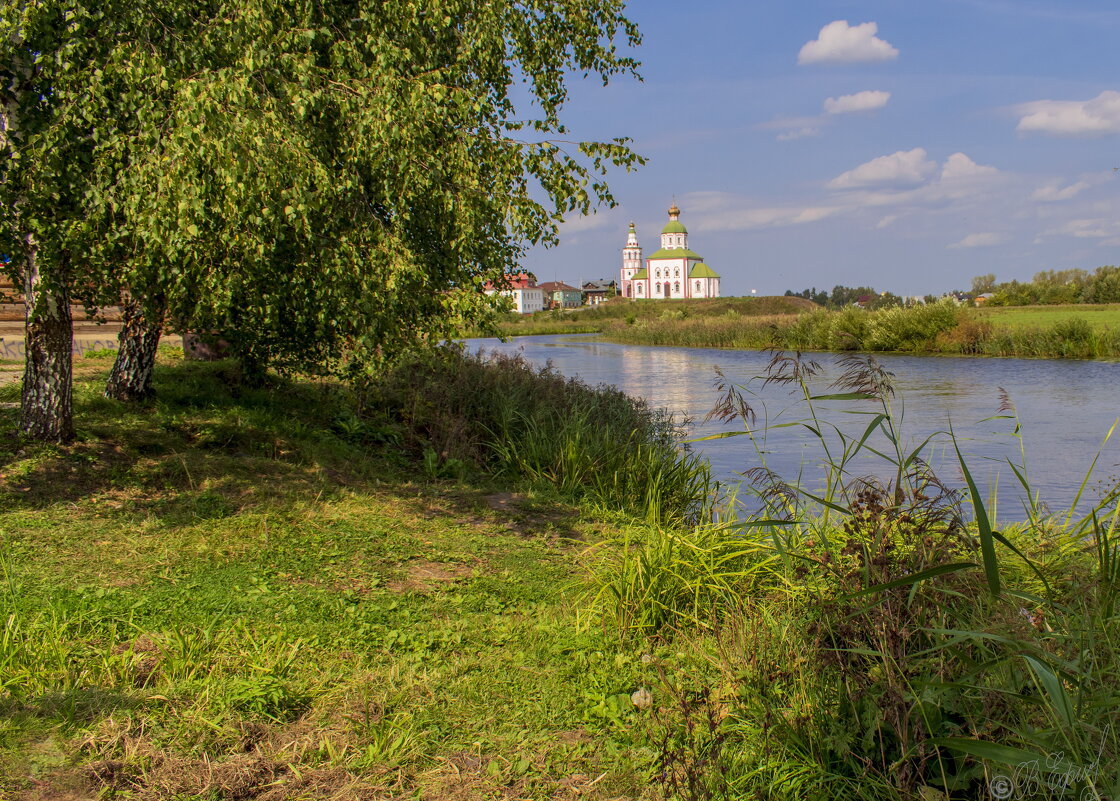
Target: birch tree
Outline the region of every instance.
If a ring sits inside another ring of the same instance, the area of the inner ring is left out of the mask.
[[[12,262],[59,299],[101,304],[125,291],[149,333],[164,318],[173,326],[221,334],[242,358],[282,368],[353,377],[406,349],[444,338],[490,311],[482,287],[516,271],[528,245],[555,242],[560,218],[613,200],[603,177],[611,165],[629,168],[640,162],[625,140],[570,143],[560,117],[572,71],[602,80],[635,71],[636,63],[617,47],[638,44],[638,32],[623,14],[623,0],[386,0],[377,3],[138,0],[129,3],[26,1],[0,16],[6,131],[19,129],[11,120],[37,113],[42,134],[4,138],[10,165],[52,158],[51,145],[71,154],[66,176],[36,183],[32,170],[10,169],[0,190],[0,225],[23,245]],[[68,412],[35,397],[33,414],[56,421],[45,437],[66,438]],[[22,58],[32,64],[32,90],[16,93],[9,78]],[[51,208],[51,224],[26,212],[56,194],[66,202]],[[70,379],[50,363],[45,387],[57,396]],[[141,347],[133,355],[139,370],[155,349]],[[522,82],[527,102],[515,107],[513,88]],[[61,343],[42,343],[35,348],[61,355]]]

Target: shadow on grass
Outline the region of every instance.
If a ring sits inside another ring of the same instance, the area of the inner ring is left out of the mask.
[[[228,363],[184,363],[156,369],[156,400],[142,405],[124,404],[101,397],[103,374],[75,386],[75,419],[80,432],[76,441],[64,446],[29,442],[15,433],[19,411],[0,409],[0,427],[8,431],[0,438],[0,508],[33,510],[107,495],[115,506],[177,524],[228,516],[248,505],[310,492],[324,495],[394,475],[404,456],[370,437],[368,429],[352,431],[338,424],[352,415],[353,393],[337,384],[275,379],[262,388],[248,388],[239,383],[236,370]]]
[[[118,711],[136,709],[145,705],[145,700],[137,695],[99,687],[80,687],[64,691],[54,692],[22,699],[9,696],[0,700],[0,719],[14,720],[32,718],[57,721],[61,720],[72,726],[84,726]]]

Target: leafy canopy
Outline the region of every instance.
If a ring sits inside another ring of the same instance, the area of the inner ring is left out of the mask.
[[[636,63],[615,44],[636,45],[640,38],[619,0],[384,0],[380,2],[204,0],[22,0],[0,11],[0,80],[21,136],[9,138],[0,195],[0,225],[9,243],[34,234],[47,281],[65,283],[91,305],[113,301],[121,289],[167,309],[176,326],[224,333],[238,349],[279,366],[326,372],[352,371],[419,343],[453,335],[463,323],[484,319],[491,306],[481,287],[515,271],[527,246],[555,243],[559,219],[613,201],[603,177],[611,164],[629,168],[641,162],[622,139],[599,143],[565,143],[561,113],[571,72],[602,79],[635,72]]]

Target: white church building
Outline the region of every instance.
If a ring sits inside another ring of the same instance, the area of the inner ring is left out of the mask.
[[[720,276],[702,261],[702,257],[688,248],[688,231],[679,220],[681,212],[675,203],[668,209],[669,221],[661,231],[661,247],[643,262],[642,251],[638,241],[634,223],[630,223],[627,242],[623,250],[620,292],[623,297],[636,299],[711,298],[720,296]]]

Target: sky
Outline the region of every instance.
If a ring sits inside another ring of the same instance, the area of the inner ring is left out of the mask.
[[[868,286],[906,296],[969,289],[972,277],[993,272],[999,281],[1028,280],[1038,271],[1120,264],[1120,116],[1120,2],[1077,0],[897,0],[834,2],[824,0],[631,0],[626,13],[641,29],[644,43],[635,50],[643,80],[576,81],[562,116],[576,139],[627,137],[649,163],[635,171],[613,170],[607,178],[619,206],[564,222],[559,247],[532,249],[523,263],[540,281],[618,278],[628,223],[634,220],[645,256],[653,252],[674,199],[689,233],[689,246],[722,276],[722,295],[770,295],[811,287]]]

